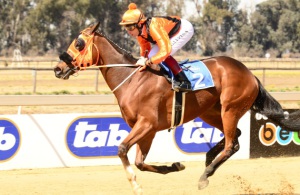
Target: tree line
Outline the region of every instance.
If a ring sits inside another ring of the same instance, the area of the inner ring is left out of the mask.
[[[164,2],[157,0],[136,0],[132,1],[118,0],[0,0],[0,56],[10,56],[13,49],[19,48],[24,55],[56,55],[66,50],[68,46],[78,35],[80,31],[90,25],[100,21],[102,31],[121,47],[134,53],[139,53],[135,40],[129,37],[126,32],[119,25],[122,15],[127,9],[128,4],[132,2],[136,3],[146,16],[178,15],[191,21],[195,28],[195,34],[183,50],[192,53],[198,54],[203,56],[224,55],[239,57],[264,57],[267,52],[272,57],[300,57],[300,0],[268,0],[256,5],[255,10],[238,9],[239,0],[204,0],[201,5],[198,0],[169,0]],[[196,11],[187,18],[185,10],[192,7]]]

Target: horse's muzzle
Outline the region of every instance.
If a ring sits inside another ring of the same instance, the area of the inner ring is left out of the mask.
[[[64,75],[63,70],[59,67],[55,67],[54,70],[55,76],[60,79],[62,79]]]
[[[69,79],[70,75],[72,75],[78,71],[80,69],[72,64],[73,59],[67,52],[63,52],[59,57],[61,61],[62,61],[68,66],[64,68],[59,68],[61,67],[57,66],[54,68],[55,76],[58,78],[66,80]]]
[[[57,66],[57,67],[54,68],[54,72],[56,77],[60,79],[64,79],[65,80],[70,79],[68,78],[79,70],[77,67],[75,67],[72,69],[68,67],[64,68],[66,69],[65,71],[61,69],[61,68]]]

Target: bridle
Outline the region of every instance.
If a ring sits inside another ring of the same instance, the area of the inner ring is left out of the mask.
[[[64,61],[68,67],[69,68],[66,72],[62,79],[68,77],[81,70],[84,70],[88,68],[91,68],[91,66],[96,66],[97,68],[120,67],[137,67],[136,69],[116,87],[111,91],[113,92],[116,90],[128,80],[131,76],[137,72],[139,66],[132,64],[110,64],[104,65],[104,63],[99,64],[98,66],[99,61],[102,62],[104,61],[101,59],[99,50],[97,46],[94,42],[94,37],[96,32],[98,34],[101,36],[106,37],[97,29],[91,33],[87,33],[86,30],[83,30],[77,39],[74,40],[68,49],[67,52],[64,52],[59,56],[60,60]],[[95,63],[93,63],[93,48],[95,48],[97,53],[97,59]],[[79,41],[82,44],[83,42],[84,44],[85,45],[77,45]],[[75,63],[80,65],[81,66],[74,65]]]
[[[69,47],[67,51],[60,55],[60,59],[66,63],[70,69],[77,70],[84,70],[85,68],[95,64],[97,65],[99,61],[99,50],[97,46],[95,44],[93,40],[94,40],[95,32],[93,32],[90,34],[86,32],[86,30],[82,31],[78,38],[73,41]],[[97,59],[95,63],[93,63],[93,48],[95,48],[97,53]],[[75,65],[75,63],[80,66]]]

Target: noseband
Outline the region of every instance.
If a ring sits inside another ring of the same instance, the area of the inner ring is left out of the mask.
[[[80,67],[73,65],[72,60],[73,62],[73,58],[66,52],[64,52],[59,56],[60,60],[61,60],[66,63],[69,68],[62,78],[63,79],[70,76],[71,75],[72,75],[80,70]]]

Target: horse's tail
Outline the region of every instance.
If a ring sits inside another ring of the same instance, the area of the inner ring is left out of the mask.
[[[258,79],[256,78],[258,82],[259,86],[259,92],[257,97],[254,103],[251,108],[252,111],[261,113],[267,117],[280,125],[283,129],[291,131],[300,131],[300,110],[298,110],[290,114],[288,112],[284,112],[281,106],[278,101],[275,100],[264,88]]]

